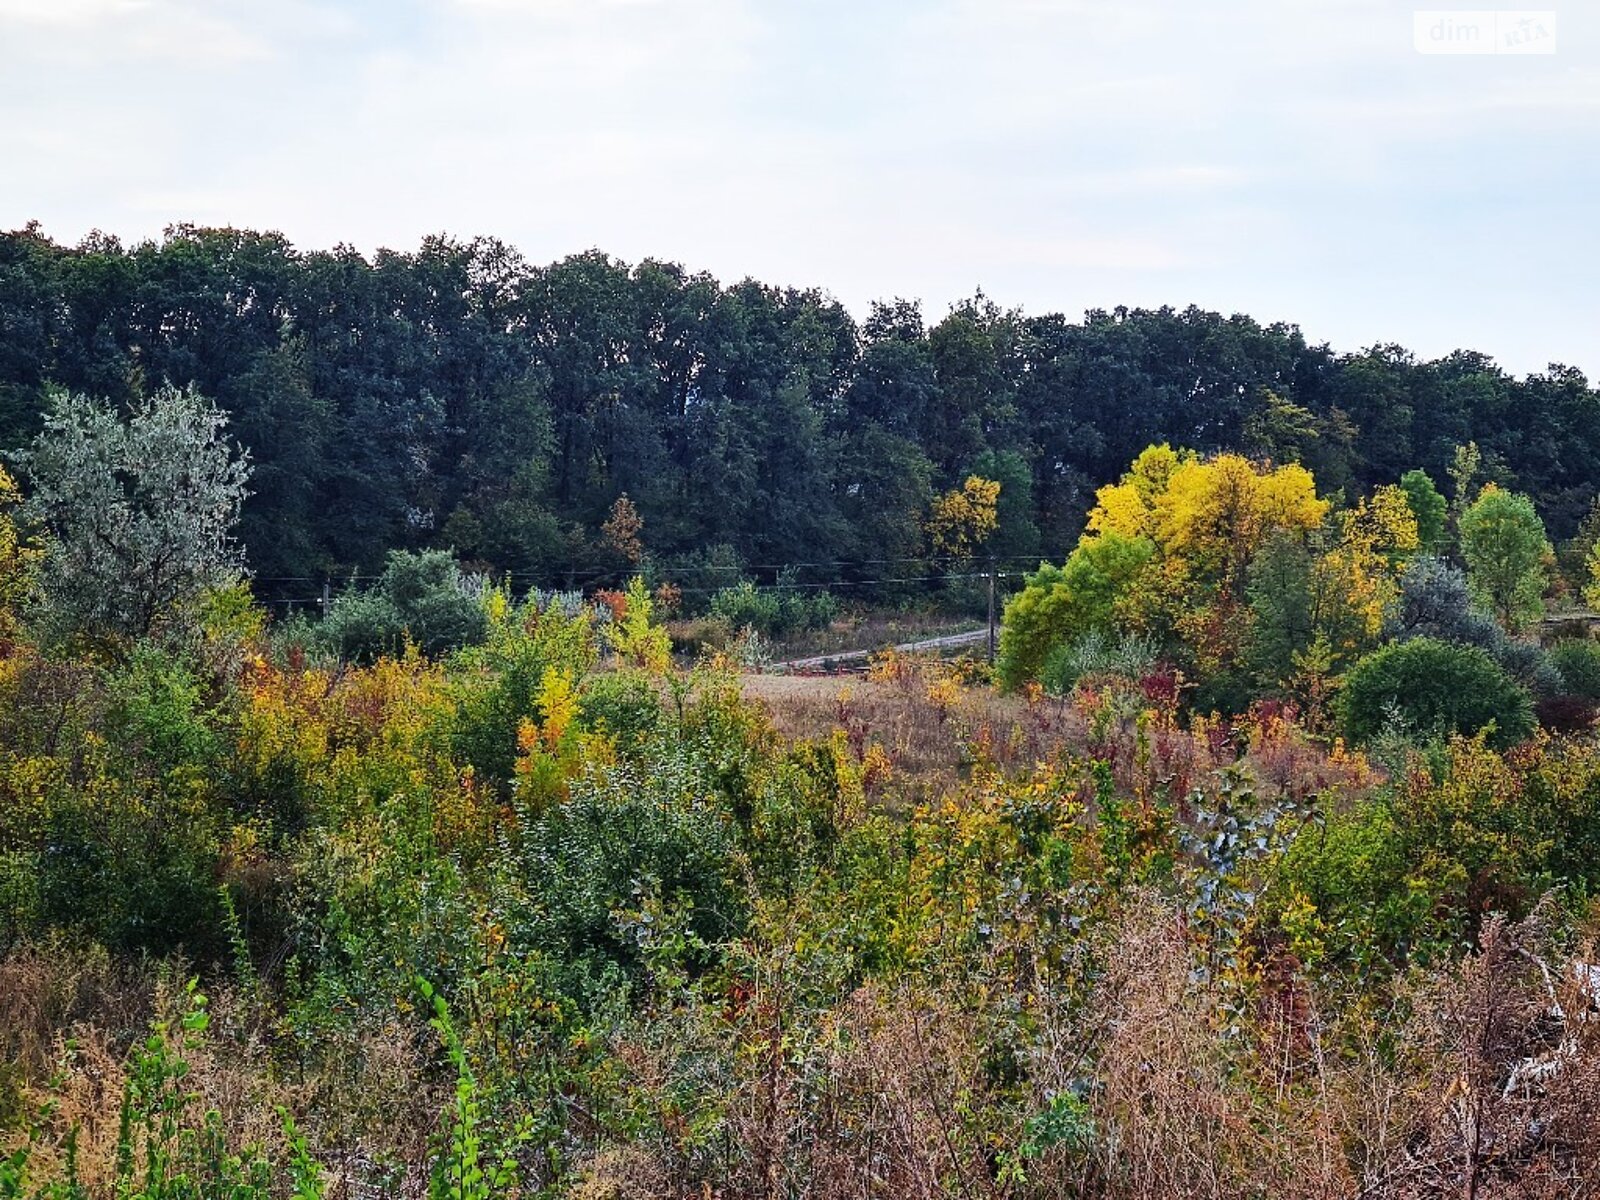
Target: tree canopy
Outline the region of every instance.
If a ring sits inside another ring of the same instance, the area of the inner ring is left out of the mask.
[[[0,236],[0,447],[24,447],[43,425],[53,385],[127,409],[168,383],[213,397],[251,457],[255,481],[239,529],[258,595],[304,602],[323,580],[380,572],[390,550],[451,549],[467,563],[543,586],[623,580],[636,552],[663,570],[719,545],[760,573],[802,563],[802,581],[884,596],[931,575],[930,504],[974,475],[1001,483],[997,529],[984,549],[1018,571],[1071,549],[1100,482],[1114,478],[1148,445],[1186,446],[1203,457],[1230,450],[1306,468],[1326,490],[1358,498],[1414,469],[1458,485],[1456,447],[1474,445],[1473,490],[1486,479],[1526,494],[1555,537],[1570,537],[1600,491],[1600,396],[1578,371],[1561,367],[1518,380],[1469,350],[1427,362],[1392,344],[1340,354],[1289,326],[1189,307],[1029,314],[977,297],[935,317],[908,300],[879,304],[858,318],[824,291],[717,280],[665,261],[622,262],[595,250],[539,267],[497,239],[430,237],[414,252],[303,251],[273,232],[177,226],[159,240],[129,246],[103,235],[63,246],[32,225]],[[1227,506],[1228,471],[1189,472],[1172,496],[1174,506]],[[1238,559],[1261,535],[1244,523],[1218,563],[1242,599]],[[1148,536],[1205,539],[1205,515],[1194,511]],[[1425,546],[1438,537],[1433,501],[1408,483]],[[624,495],[640,524],[635,547],[613,519]]]
[[[1467,566],[1469,583],[1509,631],[1521,628],[1543,612],[1542,597],[1547,583],[1546,564],[1554,555],[1545,535],[1545,528],[1530,498],[1491,486],[1461,514],[1459,525],[1461,552]]]

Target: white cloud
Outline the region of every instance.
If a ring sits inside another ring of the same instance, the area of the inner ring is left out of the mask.
[[[1574,26],[1563,27],[1563,54],[1537,61],[1423,59],[1411,51],[1410,6],[1397,0],[1238,0],[1223,7],[1182,0],[804,0],[131,0],[0,0],[0,226],[36,217],[68,237],[97,225],[135,236],[185,218],[278,228],[304,244],[413,245],[425,232],[496,233],[540,261],[597,244],[625,257],[670,256],[725,276],[827,286],[859,308],[877,295],[921,294],[932,313],[980,285],[999,300],[1040,309],[1192,301],[1303,322],[1312,336],[1432,340],[1450,326],[1523,367],[1589,352],[1600,310],[1580,279],[1600,266],[1580,201],[1600,184],[1599,78]],[[1453,255],[1462,227],[1488,215],[1532,245]]]
[[[0,0],[0,22],[9,21],[41,25],[76,26],[88,25],[103,19],[141,11],[150,7],[148,0]]]
[[[65,0],[48,5],[31,0],[0,0],[0,30],[8,19],[17,23],[0,49],[0,62],[25,58],[58,64],[80,64],[160,60],[186,62],[203,69],[270,57],[269,41],[246,23],[215,11],[216,6],[181,0]]]

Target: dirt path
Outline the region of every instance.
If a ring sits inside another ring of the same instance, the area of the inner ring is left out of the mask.
[[[773,664],[769,670],[776,672],[799,672],[824,669],[833,666],[864,661],[878,650],[853,650],[801,658]],[[896,651],[910,653],[956,648],[983,643],[987,637],[987,628],[981,628],[960,633],[899,644],[892,647]]]

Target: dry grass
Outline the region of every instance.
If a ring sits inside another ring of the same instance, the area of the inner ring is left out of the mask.
[[[1491,923],[1481,952],[1456,967],[1409,976],[1387,1003],[1319,1006],[1310,984],[1300,979],[1301,1002],[1236,1023],[1224,1006],[1237,988],[1199,975],[1180,914],[1154,894],[1142,896],[1082,948],[1090,989],[1076,999],[1052,985],[985,1005],[923,978],[863,985],[825,1011],[808,1013],[781,969],[754,987],[741,1010],[700,1030],[720,1045],[722,1134],[714,1158],[694,1161],[648,1140],[599,1151],[573,1195],[593,1200],[687,1195],[732,1200],[907,1198],[911,1200],[1547,1200],[1600,1195],[1600,1011],[1591,990],[1552,951],[1539,924]],[[1029,1049],[1019,1093],[996,1066],[994,1017],[1011,1002],[1028,1013]],[[1033,1137],[1028,1119],[1068,1092],[1082,1098],[1082,1136],[1048,1140],[1019,1159],[1015,1150]],[[699,1055],[657,1057],[640,1047],[634,1066],[663,1090],[685,1061],[705,1062],[704,1043]]]
[[[962,682],[963,666],[931,658],[899,656],[882,661],[869,677],[746,675],[743,680],[744,696],[763,705],[780,736],[792,740],[821,740],[842,732],[863,761],[870,746],[880,747],[897,783],[889,798],[912,803],[934,798],[957,786],[978,760],[1009,773],[1026,772],[1070,754],[1108,762],[1123,793],[1143,799],[1166,798],[1179,803],[1215,770],[1243,761],[1262,796],[1302,801],[1329,795],[1347,802],[1368,793],[1382,778],[1364,757],[1310,738],[1288,714],[1270,708],[1235,722],[1196,718],[1183,727],[1172,713],[1151,712],[1141,719],[1139,704],[1101,692],[1062,697],[1003,695],[986,684]]]
[[[1291,1094],[1276,1067],[1270,1041],[1256,1046],[1258,1057],[1245,1057],[1222,1031],[1215,985],[1200,983],[1176,913],[1149,899],[1130,910],[1110,937],[1105,974],[1081,1017],[1094,1069],[1090,1102],[1098,1129],[1093,1152],[1080,1160],[1074,1185],[1088,1194],[1122,1198],[1267,1196],[1311,1200],[1351,1195],[1353,1190],[1327,1119],[1326,1095],[1315,1077]]]
[[[1065,716],[1058,705],[1030,704],[1019,698],[1002,696],[989,687],[958,685],[949,666],[935,660],[901,659],[902,668],[865,677],[745,676],[744,695],[763,704],[779,734],[788,740],[819,740],[843,731],[859,758],[873,745],[880,747],[902,786],[902,798],[909,801],[931,798],[957,785],[980,756],[1006,769],[1027,769],[1055,755],[1064,744]]]
[[[210,1030],[205,1038],[174,1046],[188,1067],[183,1083],[194,1114],[216,1110],[234,1153],[255,1144],[281,1159],[286,1151],[279,1107],[291,1110],[329,1173],[329,1196],[420,1195],[426,1188],[426,1165],[444,1096],[427,1046],[419,1044],[416,1032],[393,1022],[329,1038],[290,1073],[275,1067],[272,1023],[255,997],[224,986],[209,990]],[[77,1172],[92,1196],[112,1194],[121,1114],[131,1052],[159,1019],[178,1029],[186,966],[177,960],[154,967],[115,962],[102,950],[53,945],[16,947],[0,961],[0,1129],[11,1130],[9,1141],[0,1136],[0,1153],[26,1139],[27,1125],[48,1111],[47,1136],[34,1150],[35,1172],[46,1177],[59,1168],[67,1131],[75,1131]]]
[[[101,948],[81,949],[62,943],[15,946],[0,961],[0,1061],[19,1077],[38,1078],[48,1074],[58,1058],[61,1031],[94,1023],[115,1046],[124,1048],[147,1029],[152,1013],[156,973],[142,965],[113,959]]]

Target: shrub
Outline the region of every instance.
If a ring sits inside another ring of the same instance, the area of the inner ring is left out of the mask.
[[[593,620],[587,610],[568,617],[563,609],[553,605],[540,609],[542,597],[534,597],[516,611],[492,604],[488,634],[484,643],[461,652],[455,660],[462,679],[451,737],[452,748],[460,760],[472,766],[478,778],[506,787],[512,778],[517,754],[518,729],[525,718],[545,718],[536,701],[547,669],[556,668],[575,681],[582,681],[598,659],[598,644]]]
[[[829,592],[818,590],[807,590],[789,581],[780,581],[780,587],[761,588],[746,580],[717,592],[711,603],[711,614],[735,630],[749,628],[770,637],[781,637],[827,627],[837,617],[837,603]]]
[[[758,589],[752,582],[745,580],[716,592],[711,603],[711,613],[735,628],[751,627],[771,633],[779,622],[779,596],[770,590]]]
[[[365,663],[399,653],[408,637],[426,653],[438,654],[481,640],[486,630],[486,618],[476,590],[447,551],[429,551],[419,554],[397,551],[390,553],[385,570],[372,590],[348,592],[337,599],[316,632],[319,643],[342,658]]]
[[[586,728],[615,737],[623,748],[639,745],[657,726],[661,716],[659,696],[649,677],[635,672],[617,671],[596,676],[588,681],[581,694],[580,709],[582,723]]]
[[[0,674],[0,861],[0,938],[58,927],[88,935],[116,949],[163,953],[182,946],[198,957],[211,951],[224,840],[237,815],[227,810],[234,793],[217,786],[229,769],[229,738],[223,736],[209,685],[178,656],[150,644],[137,644],[126,661],[107,670],[72,668],[27,654],[9,658]]]
[[[1594,727],[1597,719],[1597,711],[1594,701],[1580,696],[1565,695],[1546,698],[1536,702],[1536,713],[1540,726],[1554,733],[1571,734],[1584,732]]]
[[[127,664],[112,674],[108,682],[107,736],[123,755],[124,765],[136,758],[158,774],[188,766],[203,773],[219,753],[221,744],[205,709],[200,682],[190,668],[175,656],[147,643],[136,646]]]
[[[1112,677],[1123,680],[1139,680],[1151,674],[1157,666],[1159,651],[1153,639],[1139,635],[1128,635],[1116,640],[1095,629],[1072,644],[1061,646],[1051,653],[1040,673],[1040,682],[1049,693],[1060,695],[1069,694],[1081,679],[1098,677]]]
[[[1426,556],[1411,562],[1402,578],[1399,606],[1385,626],[1385,636],[1394,640],[1428,637],[1481,649],[1525,687],[1540,695],[1551,695],[1562,690],[1560,677],[1540,648],[1532,643],[1512,639],[1477,603],[1464,573],[1440,559]]]
[[[1559,675],[1565,693],[1592,701],[1600,701],[1600,644],[1590,639],[1572,639],[1559,642],[1549,651],[1550,661]]]
[[[1398,721],[1409,734],[1473,734],[1492,726],[1491,744],[1509,746],[1523,740],[1535,726],[1530,696],[1481,649],[1420,637],[1384,647],[1360,661],[1347,676],[1337,704],[1346,734],[1354,741],[1368,741]]]
[[[1534,742],[1514,756],[1501,756],[1475,741],[1457,740],[1446,748],[1435,770],[1408,770],[1388,792],[1330,816],[1325,829],[1300,834],[1264,898],[1273,921],[1308,965],[1325,956],[1364,969],[1381,956],[1396,962],[1419,954],[1451,954],[1468,942],[1486,913],[1526,914],[1557,881],[1565,882],[1579,904],[1600,879],[1600,793],[1595,786],[1595,750],[1574,742]]]
[[[616,617],[605,629],[605,638],[608,646],[624,664],[658,675],[665,673],[671,664],[671,641],[667,631],[652,623],[654,603],[642,577],[634,577],[629,583],[620,605],[615,609]]]
[[[1507,638],[1498,652],[1490,655],[1511,677],[1537,697],[1552,697],[1563,691],[1560,673],[1542,647],[1531,641]]]
[[[96,770],[105,773],[82,789],[64,789],[49,807],[34,865],[37,875],[38,915],[49,924],[81,931],[114,949],[166,953],[181,948],[201,958],[215,952],[220,917],[216,882],[221,866],[221,837],[217,819],[193,783],[173,779],[140,784],[113,780],[102,763]]]
[[[631,975],[645,968],[642,939],[658,904],[684,916],[690,941],[704,948],[735,937],[743,925],[745,904],[736,866],[734,828],[687,761],[666,759],[643,766],[581,776],[571,782],[569,800],[524,815],[525,831],[515,854],[532,903],[516,930],[531,943],[577,969],[573,984],[585,991],[585,978],[598,984],[619,967]],[[694,956],[706,962],[710,950],[699,950]]]
[[[1428,637],[1478,647],[1493,654],[1504,640],[1504,634],[1489,615],[1478,608],[1464,574],[1440,558],[1425,555],[1410,563],[1401,579],[1400,603],[1384,629],[1388,638]]]

